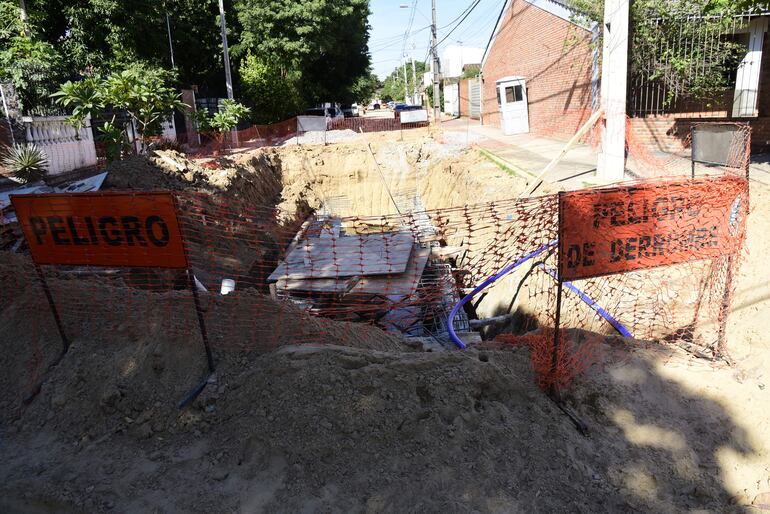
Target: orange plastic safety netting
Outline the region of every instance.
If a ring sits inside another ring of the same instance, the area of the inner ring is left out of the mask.
[[[199,312],[215,359],[224,352],[265,352],[287,344],[340,344],[395,350],[405,339],[453,349],[447,324],[453,307],[474,287],[514,262],[520,265],[475,296],[453,319],[453,330],[469,344],[482,338],[531,345],[534,366],[544,387],[563,387],[589,364],[600,339],[625,330],[636,339],[683,341],[712,358],[726,352],[724,330],[734,276],[742,247],[749,192],[745,178],[725,177],[697,181],[671,180],[626,184],[618,191],[627,198],[615,209],[600,190],[587,195],[587,222],[650,230],[649,241],[632,231],[599,230],[597,239],[578,244],[582,257],[559,242],[560,208],[565,196],[553,195],[452,208],[367,217],[339,217],[318,212],[308,216],[301,207],[291,212],[209,194],[178,192],[173,194],[187,261],[186,268],[44,265],[38,271],[23,246],[18,253],[4,252],[0,267],[0,296],[4,334],[17,353],[18,365],[37,377],[58,357],[61,344],[40,278],[44,277],[69,342],[125,339],[145,341],[149,352],[157,339],[172,340],[179,348],[203,350]],[[62,211],[60,218],[38,220],[39,241],[83,246],[95,260],[113,242],[113,249],[148,251],[167,234],[136,194],[137,213],[151,214],[105,219]],[[655,251],[669,256],[646,267],[607,268],[607,275],[565,280],[570,262],[653,259]],[[637,188],[647,191],[648,205],[631,207]],[[19,386],[25,390],[36,381],[28,378]],[[557,316],[562,330],[555,338]],[[669,231],[656,239],[656,229]],[[559,302],[560,265],[563,284]]]

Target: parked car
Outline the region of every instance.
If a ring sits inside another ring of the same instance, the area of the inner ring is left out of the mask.
[[[387,102],[387,104],[388,108],[392,110],[395,107],[396,103],[395,101],[389,101],[391,102]]]
[[[400,113],[404,111],[422,110],[424,106],[418,105],[397,104],[394,109],[395,117],[396,119],[400,119]]]
[[[359,109],[358,104],[354,103],[340,106],[345,118],[352,117],[359,117]]]
[[[336,106],[324,107],[317,107],[306,109],[305,115],[314,116],[325,116],[331,118],[343,118],[344,115],[341,109],[335,105]]]

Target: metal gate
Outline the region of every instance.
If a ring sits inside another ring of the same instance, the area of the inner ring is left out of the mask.
[[[481,86],[479,78],[469,79],[468,85],[469,93],[469,112],[471,118],[479,118],[481,109]]]

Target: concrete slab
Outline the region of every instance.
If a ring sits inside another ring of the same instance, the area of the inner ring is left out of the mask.
[[[467,144],[476,146],[508,166],[515,172],[528,179],[538,175],[562,150],[567,141],[541,137],[531,134],[504,135],[500,128],[480,124],[478,120],[470,120],[465,117],[442,122],[442,131],[452,135],[451,140],[455,142],[466,140]],[[550,181],[557,182],[567,189],[580,188],[595,181],[597,154],[591,146],[579,143],[570,150],[549,175]]]

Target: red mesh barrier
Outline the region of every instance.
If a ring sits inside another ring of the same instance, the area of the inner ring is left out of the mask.
[[[452,347],[446,327],[449,312],[465,293],[512,262],[545,247],[549,247],[483,292],[454,322],[456,332],[470,334],[473,318],[502,317],[509,325],[488,325],[481,331],[486,339],[529,345],[541,386],[564,387],[593,361],[602,337],[618,333],[602,311],[640,340],[683,341],[709,357],[720,357],[727,349],[723,336],[734,276],[739,261],[748,206],[747,180],[728,176],[735,188],[724,188],[724,181],[704,179],[698,191],[698,208],[719,217],[728,216],[727,224],[736,228],[734,244],[718,252],[669,265],[577,280],[562,290],[561,308],[556,310],[558,253],[553,241],[559,237],[559,196],[554,195],[376,217],[300,216],[299,212],[281,211],[242,200],[199,193],[174,192],[180,226],[207,333],[216,358],[223,352],[265,352],[286,344],[343,344],[383,349],[397,349],[404,338]],[[150,342],[161,337],[203,350],[197,316],[187,270],[41,265],[67,337],[76,345],[78,340],[108,340],[116,336]],[[22,254],[4,253],[0,265],[0,298],[5,325],[18,333],[5,335],[21,346],[19,368],[31,370],[20,386],[27,389],[55,358],[61,344],[35,267],[22,247]],[[688,189],[690,182],[668,180],[653,184],[661,195],[675,196]],[[698,229],[693,218],[681,217],[678,230]],[[555,360],[553,350],[557,314],[562,328]],[[743,200],[734,202],[737,187]],[[99,243],[88,251],[99,252]]]
[[[351,118],[330,118],[325,120],[326,130],[309,130],[301,128],[297,118],[293,118],[272,124],[262,125],[253,125],[247,128],[230,132],[201,134],[201,146],[193,154],[198,157],[215,156],[224,152],[247,148],[253,148],[286,144],[290,139],[298,144],[313,144],[333,142],[333,136],[326,137],[330,132],[347,130],[361,133],[395,131],[429,126],[429,122],[411,123],[401,123],[399,119],[394,117],[384,118],[353,117]]]
[[[350,118],[336,118],[329,121],[329,130],[352,130],[356,132],[371,132],[392,131],[423,127],[429,126],[429,122],[403,123],[397,118],[377,118],[354,117]]]

